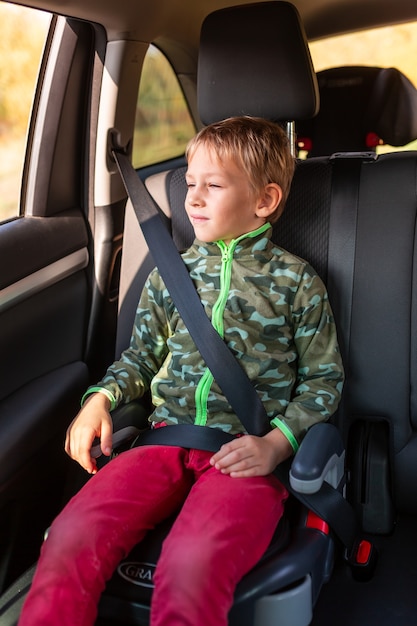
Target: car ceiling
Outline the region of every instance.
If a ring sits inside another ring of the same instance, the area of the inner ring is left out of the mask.
[[[253,2],[252,0],[153,0],[85,0],[33,0],[28,3],[34,7],[99,23],[107,29],[109,39],[132,39],[147,42],[163,41],[167,46],[171,39],[182,46],[194,57],[198,46],[200,25],[207,14],[222,7]],[[374,26],[417,19],[417,1],[410,0],[293,0],[293,4],[298,8],[306,29],[307,35],[310,40],[353,30],[358,30]],[[28,4],[18,0],[17,4]]]

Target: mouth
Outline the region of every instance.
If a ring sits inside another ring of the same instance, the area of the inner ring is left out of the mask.
[[[196,214],[190,214],[189,217],[192,223],[195,224],[201,224],[206,222],[207,220],[208,222],[208,218],[202,215]]]

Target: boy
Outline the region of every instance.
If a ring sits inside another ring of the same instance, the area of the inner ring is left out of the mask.
[[[51,625],[86,626],[94,624],[97,603],[106,582],[124,556],[145,536],[147,530],[181,508],[163,548],[156,572],[151,611],[151,626],[226,626],[236,584],[255,565],[265,551],[282,514],[287,492],[272,473],[276,466],[295,452],[301,439],[311,424],[328,418],[337,408],[344,377],[332,315],[323,283],[307,263],[270,243],[271,225],[281,214],[290,189],[294,166],[285,134],[279,126],[258,118],[243,117],[230,119],[205,127],[188,145],[186,210],[197,239],[183,257],[209,317],[254,383],[270,418],[271,430],[261,438],[246,433],[200,356],[156,270],[149,277],[138,306],[130,347],[108,370],[102,382],[85,393],[83,408],[69,427],[65,444],[67,453],[93,475],[98,471],[89,450],[95,437],[99,437],[104,455],[111,454],[112,430],[110,410],[151,390],[154,408],[150,421],[154,427],[186,423],[218,428],[237,436],[215,453],[172,446],[143,446],[124,452],[103,468],[73,499],[55,521],[43,548],[36,574],[21,617],[20,626]]]

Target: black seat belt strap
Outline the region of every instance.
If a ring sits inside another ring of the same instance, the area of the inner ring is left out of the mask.
[[[236,435],[231,435],[218,428],[204,427],[185,424],[178,424],[156,428],[152,428],[139,434],[133,443],[132,447],[147,445],[162,445],[175,446],[192,449],[201,449],[213,452],[217,452],[221,446],[235,439]]]
[[[331,157],[332,169],[331,209],[329,231],[328,268],[329,268],[327,286],[332,307],[340,334],[341,353],[347,363],[349,358],[351,327],[351,318],[355,260],[357,220],[361,171],[363,162],[376,157],[367,153],[354,153],[350,155],[340,154]],[[339,295],[343,293],[343,299]]]
[[[215,329],[206,314],[193,283],[170,234],[163,223],[151,197],[125,154],[113,152],[127,191],[151,253],[168,290],[184,322],[204,360],[229,402],[248,432],[261,436],[270,430],[270,424],[263,405],[252,384],[248,384],[247,375]]]

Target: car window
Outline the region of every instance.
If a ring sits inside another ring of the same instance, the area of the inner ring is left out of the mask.
[[[19,215],[21,177],[25,153],[27,129],[41,57],[50,21],[50,14],[1,2],[0,7],[0,161],[2,165],[0,172],[0,221]]]
[[[417,65],[415,61],[417,54],[417,22],[402,24],[333,37],[309,43],[314,66],[316,72],[333,67],[352,65],[362,65],[380,67],[394,67],[404,73],[413,84],[417,87]],[[384,145],[377,147],[377,153],[410,149],[417,149],[417,140],[401,148]]]
[[[133,162],[135,169],[183,155],[188,140],[195,134],[195,128],[182,91],[174,71],[165,56],[156,47],[151,46],[147,52],[142,73],[137,103],[133,149]]]

